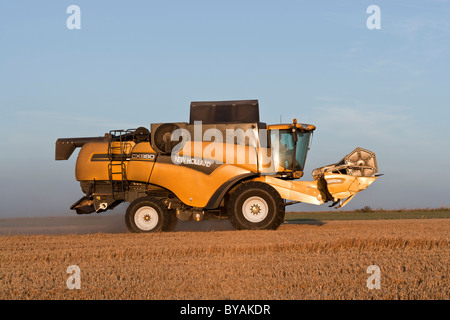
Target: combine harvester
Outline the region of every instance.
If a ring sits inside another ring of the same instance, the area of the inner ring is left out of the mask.
[[[236,229],[277,229],[284,220],[285,206],[297,203],[307,203],[319,205],[329,202],[337,208],[343,207],[359,192],[365,189],[378,178],[375,153],[358,147],[337,163],[313,170],[314,181],[301,181],[311,135],[316,128],[312,125],[299,123],[268,125],[259,121],[259,106],[257,100],[237,101],[191,102],[190,122],[151,124],[149,131],[145,126],[135,129],[110,131],[103,137],[57,139],[56,144],[56,160],[67,160],[77,147],[81,148],[76,162],[75,177],[80,183],[84,196],[71,206],[78,214],[100,213],[113,208],[123,202],[130,202],[124,219],[130,232],[156,232],[173,230],[177,221],[200,220],[210,218],[229,219]]]

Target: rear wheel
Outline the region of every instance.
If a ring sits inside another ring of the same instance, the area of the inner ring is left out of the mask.
[[[278,192],[272,187],[266,183],[252,181],[241,185],[232,194],[228,202],[228,211],[230,215],[230,221],[237,230],[247,229],[255,230],[268,229],[276,230],[284,220],[285,210],[283,201]]]
[[[165,230],[169,221],[169,215],[166,207],[160,203],[160,201],[151,197],[144,197],[137,199],[130,204],[125,215],[125,220],[128,230],[135,233],[145,233],[160,232]]]

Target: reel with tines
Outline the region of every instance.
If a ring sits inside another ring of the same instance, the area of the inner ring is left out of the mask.
[[[371,151],[358,147],[351,152],[347,155],[340,161],[335,164],[330,165],[315,169],[312,174],[315,180],[326,172],[335,173],[347,174],[347,175],[363,177],[369,177],[373,176],[378,173],[378,168],[375,153]]]

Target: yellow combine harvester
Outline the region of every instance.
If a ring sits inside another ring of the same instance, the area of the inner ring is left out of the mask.
[[[236,229],[277,229],[284,219],[286,205],[302,202],[318,205],[328,202],[339,208],[345,205],[359,192],[367,188],[378,176],[376,158],[373,152],[358,147],[338,163],[313,170],[314,181],[301,181],[311,136],[316,126],[298,123],[295,118],[291,124],[268,125],[259,121],[259,108],[257,100],[237,101],[191,102],[190,122],[151,124],[150,129],[142,127],[126,130],[114,130],[102,137],[57,139],[56,144],[56,160],[67,160],[77,147],[81,148],[76,162],[75,177],[80,183],[84,196],[70,207],[80,214],[99,213],[113,208],[124,201],[130,203],[125,218],[127,228],[132,232],[155,232],[172,230],[178,220],[200,220],[208,218],[229,219]]]

